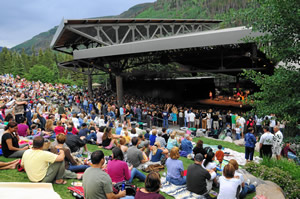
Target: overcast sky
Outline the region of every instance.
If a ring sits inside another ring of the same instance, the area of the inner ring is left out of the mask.
[[[32,38],[34,36],[42,32],[47,31],[55,26],[60,24],[62,18],[69,19],[76,19],[96,17],[113,15],[117,15],[137,4],[148,2],[153,2],[156,0],[0,0],[0,46],[4,46],[10,48]]]

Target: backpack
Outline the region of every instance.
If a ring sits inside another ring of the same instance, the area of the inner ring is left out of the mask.
[[[119,182],[113,185],[113,191],[116,195],[121,189],[122,191],[122,187],[123,183],[125,184],[126,196],[135,196],[136,194],[136,190],[137,190],[136,186],[131,184],[131,183],[124,181],[123,182]]]

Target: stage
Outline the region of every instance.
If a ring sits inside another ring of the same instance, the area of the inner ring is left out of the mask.
[[[198,103],[202,105],[220,106],[226,107],[243,108],[248,108],[251,106],[246,104],[245,104],[241,101],[230,100],[222,99],[202,99],[204,100],[200,100],[196,103]]]

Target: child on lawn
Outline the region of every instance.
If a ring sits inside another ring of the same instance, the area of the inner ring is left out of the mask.
[[[219,149],[215,154],[216,158],[219,162],[220,168],[222,171],[222,162],[224,158],[224,152],[222,150],[223,146],[222,148],[222,145],[218,145],[218,149]]]

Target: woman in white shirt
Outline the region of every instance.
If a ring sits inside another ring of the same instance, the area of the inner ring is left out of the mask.
[[[217,166],[215,162],[214,163],[215,158],[215,154],[212,152],[208,152],[205,159],[202,164],[203,168],[205,168],[207,170],[212,170],[216,172],[216,168]],[[211,180],[207,180],[207,190],[211,190],[213,183],[213,182],[217,185],[218,183],[216,177]]]
[[[217,198],[218,199],[236,199],[238,187],[241,185],[241,181],[238,176],[236,177],[234,177],[235,171],[235,169],[233,165],[232,164],[228,164],[224,167],[223,172],[223,176],[222,176],[219,178],[220,184],[219,194]]]

